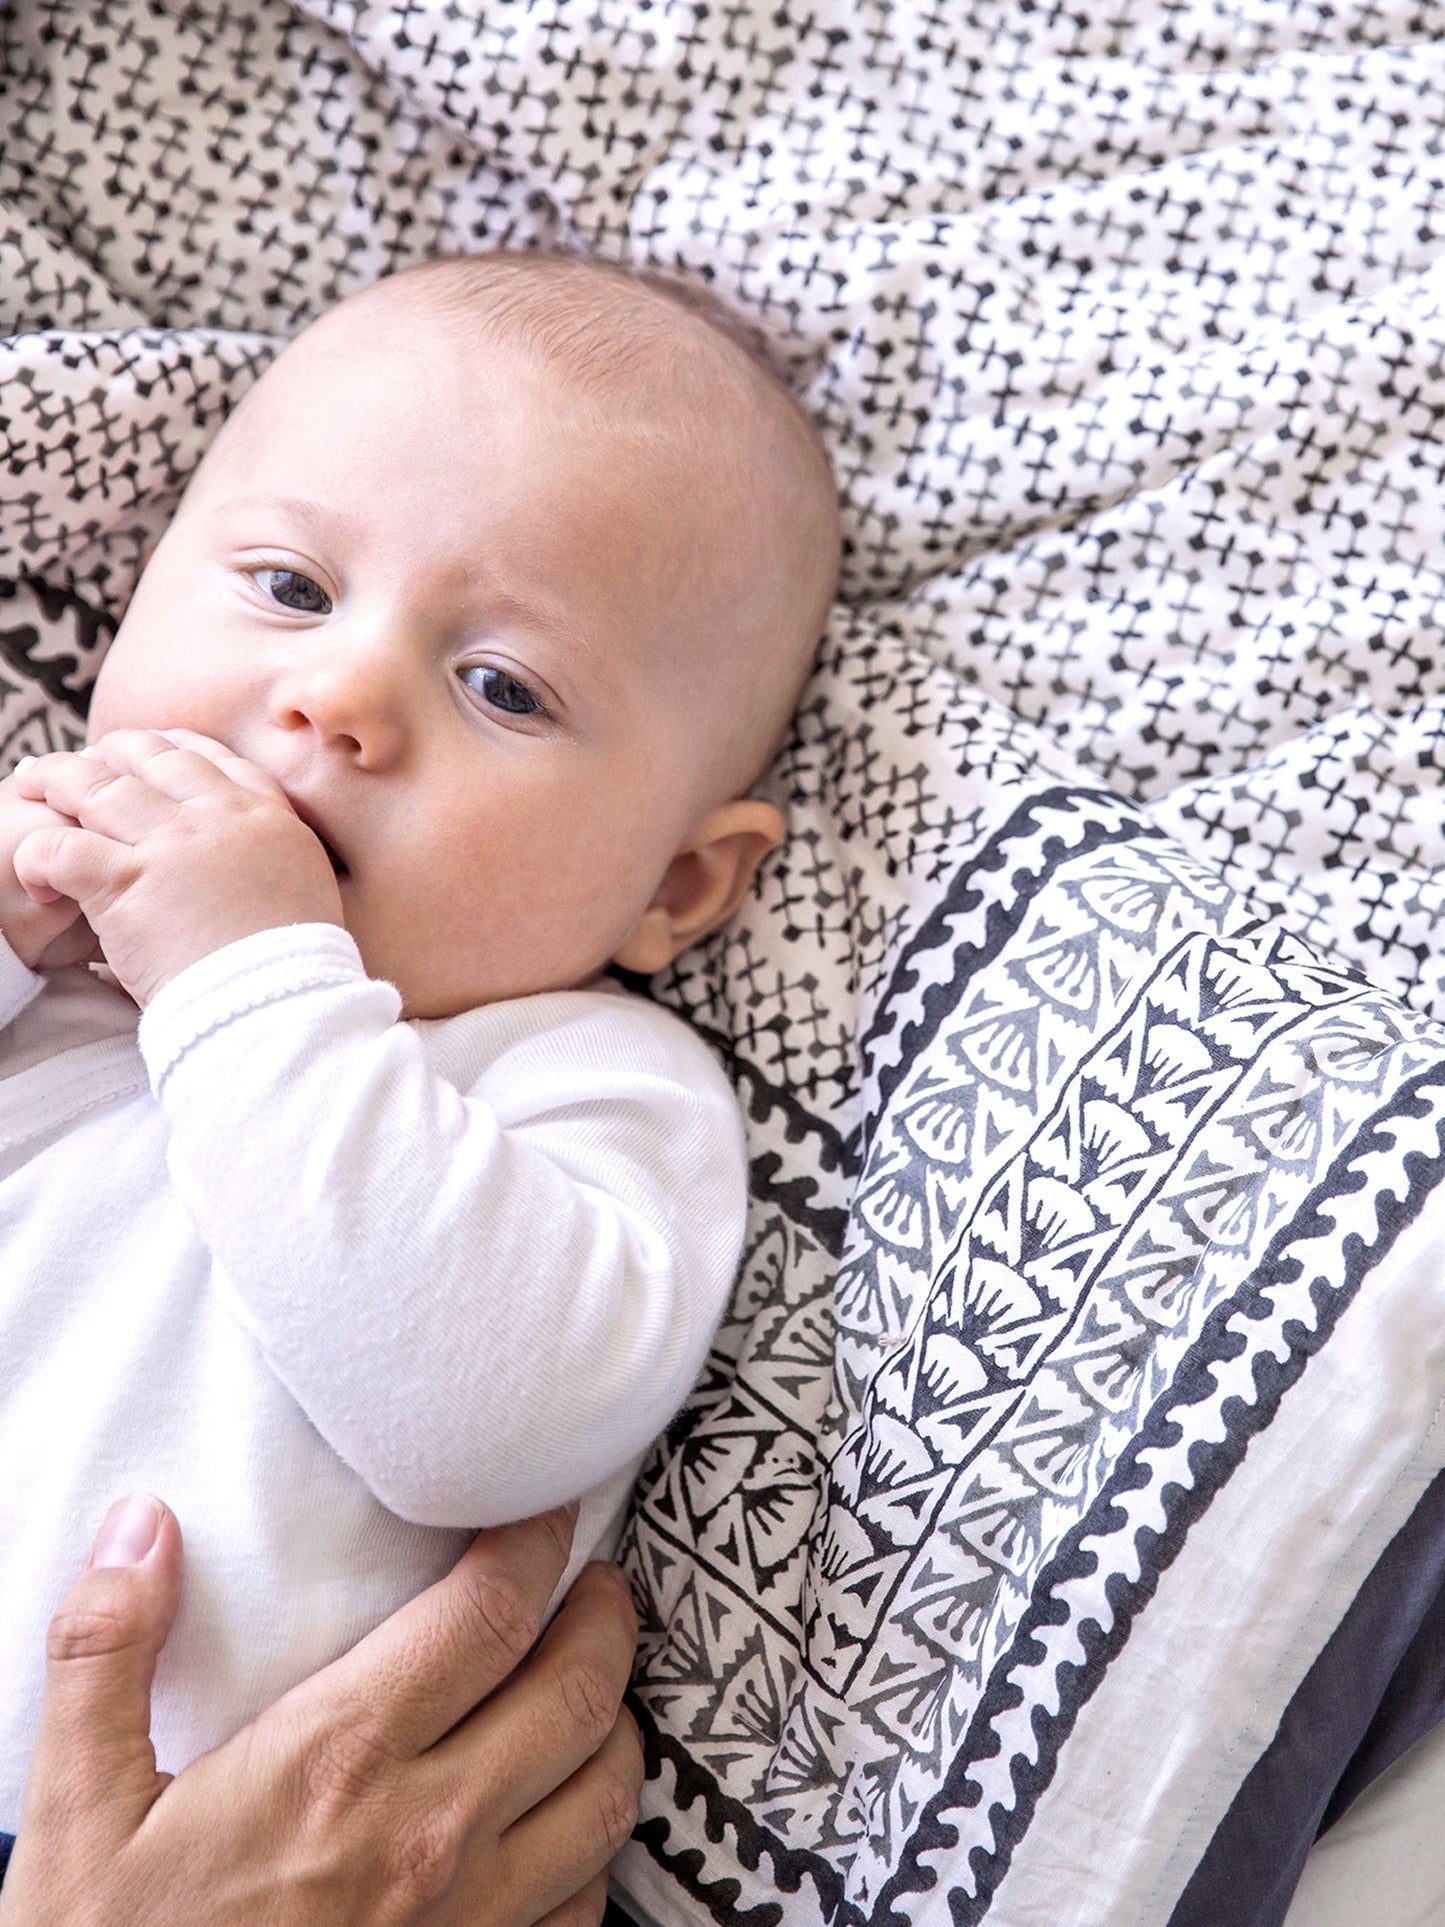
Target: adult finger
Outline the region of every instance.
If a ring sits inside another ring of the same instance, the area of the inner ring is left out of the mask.
[[[623,1714],[600,1749],[565,1783],[506,1832],[487,1854],[479,1840],[470,1840],[457,1883],[483,1891],[526,1893],[532,1906],[560,1908],[590,1885],[622,1848],[635,1826],[644,1773],[641,1743],[630,1714]],[[539,1889],[539,1869],[545,1872]]]
[[[285,1696],[289,1715],[326,1727],[348,1719],[363,1723],[369,1738],[391,1757],[414,1758],[433,1746],[515,1670],[535,1642],[548,1601],[566,1565],[576,1508],[567,1508],[480,1534],[448,1575],[421,1593],[339,1659]]]
[[[593,1563],[582,1570],[525,1668],[504,1683],[476,1713],[434,1749],[427,1765],[438,1802],[458,1803],[503,1830],[550,1795],[606,1743],[616,1724],[636,1649],[636,1616],[624,1581],[615,1567]]]
[[[113,1505],[101,1527],[86,1566],[50,1622],[44,1693],[16,1851],[20,1859],[27,1830],[52,1835],[57,1823],[94,1825],[102,1814],[110,1817],[118,1839],[129,1837],[162,1788],[150,1739],[150,1694],[157,1656],[170,1630],[181,1593],[182,1539],[176,1517],[159,1500],[134,1494]]]
[[[605,1870],[598,1874],[578,1893],[548,1914],[536,1927],[597,1927],[604,1917],[608,1894],[608,1878]]]

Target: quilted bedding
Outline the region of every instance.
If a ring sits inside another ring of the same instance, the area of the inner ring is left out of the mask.
[[[79,739],[89,683],[142,556],[219,421],[297,325],[376,275],[439,251],[536,244],[660,266],[714,284],[764,329],[824,432],[844,489],[843,594],[791,738],[768,781],[792,828],[737,923],[654,984],[724,1055],[748,1113],[754,1205],[738,1295],[694,1400],[647,1466],[624,1552],[644,1626],[636,1682],[651,1775],[619,1885],[658,1927],[946,1922],[1073,1927],[1278,1919],[1277,1911],[1219,1910],[1205,1878],[1278,1729],[1444,1466],[1445,880],[1445,542],[1445,4],[1175,0],[389,0],[22,0],[0,23],[0,762]],[[1414,1623],[1370,1628],[1377,1651],[1404,1651]]]

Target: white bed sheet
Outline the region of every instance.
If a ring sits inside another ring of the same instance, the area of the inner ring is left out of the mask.
[[[1366,1791],[1309,1855],[1284,1927],[1438,1927],[1445,1918],[1445,1726],[1437,1726]]]

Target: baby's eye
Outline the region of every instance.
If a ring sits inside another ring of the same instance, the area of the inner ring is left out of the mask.
[[[264,568],[256,571],[256,578],[272,599],[285,608],[300,613],[322,615],[332,612],[331,598],[314,580],[297,571],[279,568]]]
[[[507,714],[522,716],[542,713],[543,706],[526,685],[506,672],[492,666],[483,665],[466,668],[461,673],[464,679],[476,678],[468,685],[492,707]]]

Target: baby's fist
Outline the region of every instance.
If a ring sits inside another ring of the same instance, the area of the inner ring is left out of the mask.
[[[18,772],[19,793],[59,813],[58,825],[25,835],[11,859],[17,877],[37,900],[48,892],[75,898],[97,938],[109,970],[142,1008],[160,988],[195,961],[249,934],[289,924],[323,921],[345,927],[339,885],[325,846],[296,813],[283,789],[267,772],[209,738],[191,732],[132,729],[109,732],[81,753],[57,752],[35,760]]]
[[[30,969],[45,970],[99,958],[101,950],[77,903],[52,891],[31,894],[20,882],[14,871],[14,854],[21,841],[36,829],[67,826],[73,821],[44,803],[20,797],[12,775],[0,782],[0,934],[15,953]]]

